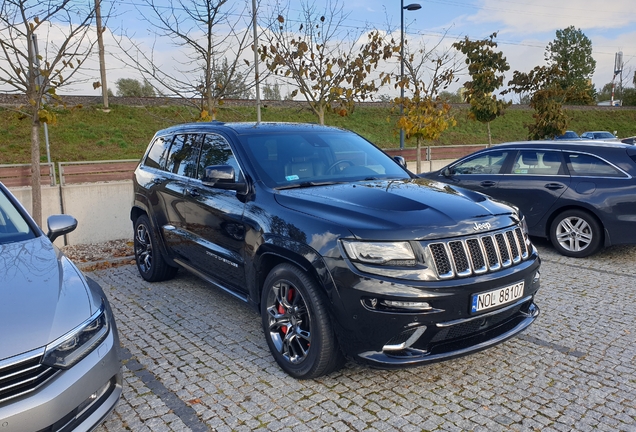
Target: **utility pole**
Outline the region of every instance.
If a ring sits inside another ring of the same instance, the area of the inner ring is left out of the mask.
[[[101,84],[103,100],[104,110],[107,112],[109,109],[108,94],[106,73],[105,62],[105,52],[103,38],[103,33],[105,29],[102,26],[101,13],[100,6],[101,0],[95,0],[95,8],[97,32],[97,36],[99,53],[100,72],[101,80]]]
[[[253,14],[252,19],[254,44],[254,57],[255,79],[255,92],[257,112],[257,124],[260,124],[261,120],[261,111],[260,88],[259,66],[258,49],[258,44],[257,21],[257,15],[256,0],[252,0],[252,4]]]

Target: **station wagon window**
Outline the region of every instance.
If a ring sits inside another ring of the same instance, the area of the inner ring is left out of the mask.
[[[196,134],[184,134],[182,135],[176,135],[171,146],[167,160],[166,170],[173,173],[189,177],[195,177],[200,146],[200,135]]]
[[[451,169],[451,175],[457,175],[472,174],[476,175],[483,174],[500,174],[504,163],[510,151],[505,151],[492,151],[480,154],[470,159],[455,165]]]
[[[238,181],[240,174],[240,168],[229,144],[222,136],[215,134],[206,134],[203,140],[201,155],[198,165],[197,179],[201,180],[205,174],[205,167],[215,165],[229,165],[235,168],[235,180]]]
[[[164,169],[167,157],[169,147],[172,140],[171,136],[167,137],[157,137],[153,143],[144,163],[144,165],[148,167],[160,169]]]
[[[593,155],[574,153],[566,153],[567,165],[571,175],[575,176],[598,177],[626,177],[625,173],[601,159]]]
[[[561,153],[556,151],[532,150],[521,150],[516,156],[511,173],[514,175],[556,175],[563,174],[563,165]]]

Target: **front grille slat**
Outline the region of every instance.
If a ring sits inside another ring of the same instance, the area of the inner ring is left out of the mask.
[[[12,399],[35,390],[57,374],[58,370],[41,363],[44,350],[36,350],[37,352],[30,353],[0,362],[0,402]]]
[[[524,234],[519,227],[508,229],[475,237],[475,236],[445,241],[439,241],[422,244],[427,247],[435,268],[440,279],[449,279],[457,277],[464,277],[492,272],[518,264],[529,257],[529,252]]]

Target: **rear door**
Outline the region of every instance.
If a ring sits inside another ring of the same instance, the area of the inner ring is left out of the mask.
[[[564,192],[568,189],[571,179],[564,168],[562,152],[557,150],[524,149],[519,151],[515,156],[509,173],[502,177],[497,188],[490,194],[496,198],[513,204],[520,208],[525,216],[529,228],[533,234],[540,235],[545,233],[533,232],[533,227],[537,227],[541,220]]]
[[[169,249],[177,255],[184,257],[189,255],[193,242],[187,231],[186,222],[187,201],[185,194],[190,180],[196,173],[197,163],[200,145],[196,134],[176,134],[173,139],[165,161],[165,168],[163,180],[158,186],[158,194],[162,203],[161,207],[165,213],[163,217],[164,221],[161,223],[162,233]]]

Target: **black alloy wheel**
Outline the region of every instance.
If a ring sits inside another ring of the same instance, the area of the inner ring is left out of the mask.
[[[262,325],[269,348],[274,358],[281,368],[292,377],[299,379],[310,379],[325,375],[339,368],[343,362],[343,357],[338,346],[323,296],[314,280],[298,268],[290,264],[280,264],[271,271],[264,284],[261,302]]]
[[[136,263],[140,274],[146,281],[155,282],[167,280],[172,278],[176,275],[178,268],[169,266],[165,261],[160,252],[157,246],[158,242],[153,233],[149,218],[145,215],[141,215],[136,220],[134,226],[134,248]]]

